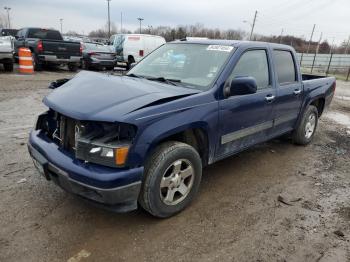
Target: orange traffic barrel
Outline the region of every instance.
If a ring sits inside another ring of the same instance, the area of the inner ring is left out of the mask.
[[[30,74],[34,73],[34,69],[33,65],[32,56],[31,50],[27,48],[21,47],[19,50],[18,55],[19,53],[19,72],[22,73]]]

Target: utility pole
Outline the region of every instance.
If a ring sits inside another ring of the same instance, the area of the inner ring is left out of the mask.
[[[122,33],[123,27],[123,20],[122,11],[120,14],[120,33]]]
[[[312,40],[315,29],[316,24],[314,24],[313,27],[309,42],[308,45],[306,54],[307,53],[308,55],[310,46]]]
[[[284,30],[283,27],[281,31],[279,43],[281,44],[282,42],[282,38]]]
[[[332,54],[333,52],[334,44],[335,38],[333,37],[332,43],[330,47],[330,51],[329,54]]]
[[[314,53],[318,54],[319,50],[319,47],[322,39],[323,33],[321,32],[320,38],[317,45],[316,52]]]
[[[60,22],[61,34],[63,34],[63,25],[62,27],[63,22],[63,18],[58,19],[60,20]]]
[[[259,12],[255,11],[255,13],[252,26],[250,35],[249,40],[251,40],[253,35],[255,25],[257,16],[257,13]]]
[[[321,32],[320,38],[317,44],[317,45],[313,59],[313,60],[311,68],[311,74],[313,71],[314,67],[317,54],[318,54],[320,42],[321,42],[323,33]]]
[[[109,39],[111,35],[110,26],[110,1],[112,0],[107,0],[108,6],[108,37]]]
[[[348,52],[348,50],[350,42],[350,36],[349,36],[346,46],[344,53],[345,54],[349,53]]]
[[[9,11],[12,9],[10,7],[6,7],[5,5],[4,9],[6,10],[7,14],[8,25],[8,29],[11,29],[10,18]]]
[[[139,27],[139,32],[141,35],[141,24],[144,19],[145,18],[139,18],[141,17],[137,18],[139,21],[140,29]]]

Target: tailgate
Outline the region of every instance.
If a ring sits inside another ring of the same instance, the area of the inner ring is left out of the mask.
[[[81,56],[80,51],[80,43],[76,42],[62,41],[56,40],[58,41],[52,40],[42,40],[43,46],[43,54],[47,54],[56,55],[60,58],[68,58],[71,56]]]

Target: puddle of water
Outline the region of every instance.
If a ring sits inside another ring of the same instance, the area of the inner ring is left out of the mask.
[[[350,117],[347,115],[342,113],[331,111],[332,112],[327,112],[325,115],[325,117],[334,121],[349,128],[350,128]]]

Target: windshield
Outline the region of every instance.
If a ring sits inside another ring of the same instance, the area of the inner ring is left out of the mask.
[[[146,57],[142,61],[129,71],[128,75],[133,76],[138,76],[148,78],[160,78],[172,80],[182,84],[182,85],[192,87],[201,90],[208,90],[217,76],[221,69],[233,50],[232,46],[215,45],[176,43],[170,43],[162,46]]]
[[[125,35],[119,34],[121,35],[116,35],[114,44],[116,53],[121,56],[123,55],[123,46],[125,39]]]

